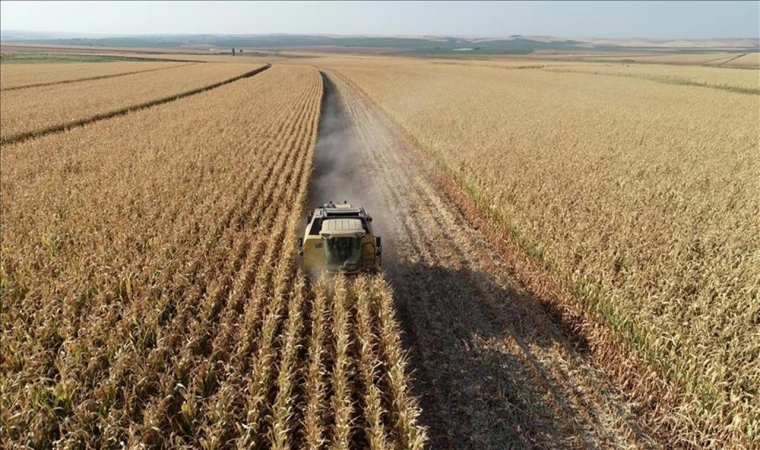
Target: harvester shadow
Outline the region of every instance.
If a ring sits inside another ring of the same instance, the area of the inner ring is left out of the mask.
[[[561,326],[556,326],[541,301],[529,293],[501,285],[489,275],[466,268],[452,269],[439,266],[401,263],[387,269],[386,276],[393,286],[396,306],[403,333],[402,342],[408,354],[414,394],[420,398],[422,410],[421,423],[428,428],[431,448],[576,448],[584,439],[576,428],[568,405],[573,403],[568,394],[575,388],[549,368],[545,358],[558,345],[581,357],[586,342],[565,334]]]

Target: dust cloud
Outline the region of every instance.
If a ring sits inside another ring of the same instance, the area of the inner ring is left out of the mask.
[[[368,164],[364,152],[373,150],[364,147],[357,137],[348,115],[339,91],[328,75],[320,71],[324,88],[318,134],[314,157],[314,166],[309,186],[308,197],[308,208],[312,209],[331,201],[336,203],[347,201],[357,207],[363,206],[373,218],[373,228],[375,233],[382,236],[383,230],[382,198],[377,192],[377,174]]]

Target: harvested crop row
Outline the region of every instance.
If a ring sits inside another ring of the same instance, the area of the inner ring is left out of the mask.
[[[177,62],[112,62],[110,63],[63,63],[19,64],[0,64],[0,89],[5,90],[35,86],[70,82],[97,77],[107,77],[175,67],[188,64]]]
[[[49,449],[55,442],[72,447],[135,446],[226,448],[260,445],[281,448],[334,441],[341,448],[358,445],[365,436],[363,410],[352,406],[366,398],[367,377],[359,382],[355,371],[335,370],[338,366],[361,369],[363,360],[376,363],[372,433],[385,443],[407,443],[394,418],[409,417],[417,437],[411,446],[419,449],[423,435],[414,421],[416,406],[406,392],[404,364],[390,304],[390,292],[381,278],[362,285],[363,326],[356,325],[356,289],[345,283],[345,301],[335,310],[335,289],[327,282],[308,288],[296,265],[296,245],[316,135],[322,85],[316,70],[300,67],[276,67],[259,75],[186,99],[38,139],[3,146],[2,314],[0,350],[0,428],[9,443]],[[390,357],[357,355],[353,343],[361,340]],[[329,326],[335,315],[343,320],[339,334]],[[369,328],[387,330],[380,336],[366,334]],[[340,411],[331,406],[340,398]]]
[[[504,231],[553,274],[643,358],[657,366],[661,385],[672,386],[679,397],[677,408],[666,413],[653,407],[645,411],[649,421],[675,445],[751,447],[757,443],[760,413],[754,393],[759,385],[757,331],[760,231],[756,218],[760,213],[760,168],[756,157],[758,129],[757,99],[752,96],[681,86],[660,85],[632,79],[577,74],[435,66],[417,63],[389,65],[382,72],[370,65],[348,64],[334,66],[393,116],[422,147],[431,153]]]
[[[182,94],[186,92],[224,81],[254,70],[259,66],[242,64],[200,64],[187,67],[180,67],[164,70],[85,82],[65,84],[3,92],[0,107],[1,140],[13,140],[24,135],[38,133],[83,122],[92,117],[126,109],[156,100]]]

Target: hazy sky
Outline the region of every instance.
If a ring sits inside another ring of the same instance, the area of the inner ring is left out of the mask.
[[[47,31],[117,34],[178,33],[258,34],[267,33],[496,36],[516,34],[573,37],[593,37],[626,38],[630,37],[681,38],[760,37],[760,2],[705,2],[699,1],[643,2],[290,2],[32,2],[0,1],[0,27],[4,30]]]

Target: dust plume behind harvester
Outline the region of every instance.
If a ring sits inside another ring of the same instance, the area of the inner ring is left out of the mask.
[[[363,207],[354,207],[346,201],[341,204],[335,204],[331,201],[308,212],[306,229],[303,237],[299,239],[299,253],[304,271],[313,275],[326,272],[351,274],[363,272],[372,272],[380,270],[382,255],[381,238],[373,233],[372,218]]]

